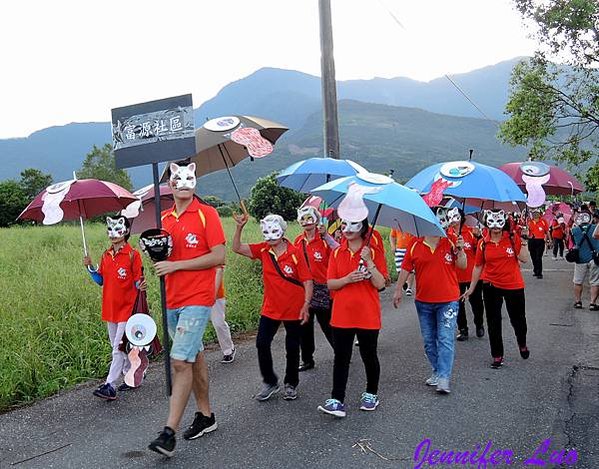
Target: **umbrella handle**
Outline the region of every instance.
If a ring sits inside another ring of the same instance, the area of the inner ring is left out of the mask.
[[[83,242],[84,255],[87,257],[88,255],[88,251],[85,236],[84,228],[83,224],[83,220],[81,216],[79,217],[80,221],[81,230]]]
[[[244,215],[249,216],[249,213],[247,209],[243,200],[243,199],[240,198],[240,207]]]

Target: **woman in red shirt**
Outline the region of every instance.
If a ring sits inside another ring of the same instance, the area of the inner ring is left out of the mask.
[[[527,345],[527,327],[525,311],[525,301],[524,284],[519,263],[528,261],[527,251],[522,249],[521,237],[516,233],[512,231],[504,210],[486,210],[484,214],[484,222],[490,232],[480,241],[477,251],[475,265],[472,275],[472,284],[462,297],[467,298],[473,293],[475,284],[481,279],[483,283],[483,296],[487,319],[488,333],[493,360],[491,367],[496,369],[502,366],[504,361],[504,352],[502,334],[502,321],[501,312],[504,299],[507,311],[515,333],[521,357],[526,360],[530,354]]]
[[[528,229],[526,234],[528,235],[528,248],[533,265],[533,274],[536,278],[541,279],[543,278],[542,267],[542,260],[544,252],[545,252],[546,240],[549,236],[549,227],[547,221],[541,218],[541,214],[538,208],[532,211],[532,218],[527,224]]]
[[[451,226],[449,232],[455,236],[461,235],[464,242],[464,249],[467,259],[467,267],[464,269],[457,269],[457,274],[461,295],[470,287],[478,239],[472,228],[465,224],[465,218],[464,213],[461,209],[456,207],[450,210],[449,219]],[[480,338],[484,337],[484,306],[482,296],[482,284],[479,280],[475,286],[473,293],[469,298],[469,302],[471,306],[473,315],[476,332],[476,336]],[[457,322],[458,332],[457,341],[466,341],[469,337],[469,333],[465,302],[460,301]]]
[[[334,350],[333,389],[330,397],[318,410],[339,417],[345,417],[346,413],[344,401],[353,347],[354,337],[358,337],[360,353],[365,367],[367,382],[366,391],[362,392],[360,410],[374,411],[379,404],[378,393],[378,386],[380,374],[380,366],[377,354],[377,346],[379,331],[381,327],[381,311],[378,290],[384,287],[385,279],[382,272],[385,265],[385,259],[378,251],[367,244],[369,240],[369,230],[368,221],[354,222],[343,220],[341,225],[345,241],[331,254],[327,272],[328,286],[334,296],[331,323]]]
[[[284,381],[284,400],[293,400],[297,399],[297,387],[299,383],[299,369],[301,326],[307,322],[309,305],[311,300],[313,287],[312,278],[303,253],[284,236],[287,225],[281,216],[270,214],[260,221],[261,230],[265,241],[261,243],[247,244],[241,242],[242,231],[249,218],[247,215],[235,216],[236,228],[232,245],[233,252],[261,262],[264,288],[264,295],[256,343],[259,365],[263,380],[263,387],[254,399],[265,402],[280,389],[278,378],[274,371],[271,348],[272,341],[282,323],[286,332],[285,346],[286,352],[286,371]]]
[[[402,299],[402,286],[411,271],[415,271],[417,289],[415,299],[415,304],[419,320],[426,355],[432,368],[432,374],[424,383],[430,386],[436,386],[436,391],[441,394],[447,394],[451,391],[449,386],[455,354],[455,334],[460,294],[457,270],[467,268],[467,259],[464,249],[464,241],[461,236],[457,238],[450,232],[449,237],[429,236],[417,239],[408,250],[404,259],[393,300],[394,308],[398,307]],[[447,208],[438,207],[436,213],[443,228],[448,229]]]
[[[558,213],[554,218],[550,227],[551,236],[553,241],[553,260],[557,261],[558,257],[558,252],[561,259],[564,259],[564,242],[566,235],[566,228],[565,221],[562,214]]]
[[[112,360],[106,382],[95,390],[93,394],[98,397],[107,400],[114,400],[117,396],[115,385],[120,376],[124,374],[129,367],[129,362],[126,354],[119,349],[125,330],[126,323],[131,315],[137,296],[137,288],[145,290],[146,284],[142,279],[142,263],[140,253],[131,247],[128,241],[130,234],[130,223],[126,217],[113,218],[107,217],[107,232],[111,245],[102,255],[98,268],[93,268],[91,257],[85,256],[84,263],[93,280],[102,287],[102,320],[106,322],[112,351]],[[118,388],[119,391],[131,389],[124,381]]]

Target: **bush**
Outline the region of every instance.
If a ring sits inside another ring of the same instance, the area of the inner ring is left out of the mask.
[[[258,179],[256,183],[251,190],[248,206],[248,210],[252,216],[259,220],[271,213],[281,215],[286,221],[295,220],[297,216],[297,210],[301,205],[306,197],[305,195],[290,189],[284,188],[278,185],[275,178],[277,174],[276,172]]]
[[[233,208],[229,205],[223,205],[216,208],[216,209],[218,213],[221,217],[231,217],[233,213]]]

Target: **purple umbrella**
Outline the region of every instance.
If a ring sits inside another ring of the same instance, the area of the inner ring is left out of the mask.
[[[548,181],[542,183],[542,188],[547,195],[574,195],[585,191],[584,186],[573,176],[564,170],[556,166],[534,161],[529,161],[525,162],[514,162],[503,165],[499,169],[510,176],[522,190],[527,190],[527,182],[523,179],[523,175],[528,181],[529,187],[534,186],[535,179],[549,175]]]

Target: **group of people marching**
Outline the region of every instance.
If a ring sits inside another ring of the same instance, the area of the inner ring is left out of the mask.
[[[378,407],[380,367],[377,350],[381,319],[380,291],[389,283],[383,238],[367,221],[341,221],[341,238],[335,239],[322,227],[319,212],[310,206],[298,209],[298,220],[304,232],[293,241],[285,236],[287,225],[281,216],[272,213],[260,221],[264,242],[248,244],[241,241],[248,215],[235,215],[236,229],[232,241],[232,251],[262,264],[264,295],[256,343],[258,359],[263,385],[254,398],[265,402],[281,389],[281,382],[274,369],[271,349],[274,336],[282,324],[285,330],[286,367],[283,381],[283,400],[297,399],[300,372],[314,368],[314,325],[317,321],[334,353],[331,395],[317,410],[340,418],[346,415],[346,389],[354,344],[358,345],[366,376],[366,386],[359,399],[359,409],[372,412]],[[404,295],[415,295],[415,304],[431,374],[424,382],[441,394],[449,394],[456,340],[468,340],[469,331],[464,301],[468,300],[472,307],[476,337],[485,336],[484,318],[485,313],[493,368],[500,368],[504,362],[501,313],[504,300],[522,359],[528,359],[524,283],[519,265],[535,252],[536,227],[519,230],[513,218],[501,210],[484,211],[483,226],[469,227],[460,208],[435,210],[448,237],[428,236],[417,238],[395,230],[390,233],[399,277],[392,301],[397,309]],[[172,238],[172,252],[167,260],[154,263],[155,274],[165,277],[168,329],[172,339],[171,358],[173,372],[172,389],[166,426],[148,448],[169,457],[174,453],[177,431],[192,392],[198,408],[193,421],[182,434],[185,439],[195,439],[218,428],[210,405],[208,372],[201,340],[210,317],[216,324],[226,363],[232,362],[235,352],[224,317],[222,269],[225,263],[225,236],[217,211],[194,196],[196,183],[194,163],[180,162],[169,166],[169,183],[175,200],[174,206],[162,214],[162,225]],[[139,255],[127,242],[130,230],[127,219],[108,220],[108,234],[112,245],[103,255],[98,269],[94,269],[90,258],[84,260],[93,279],[103,287],[102,318],[107,321],[113,356],[109,377],[94,393],[109,400],[116,397],[115,384],[126,366],[126,359],[118,347],[127,317],[139,289],[146,289]],[[595,295],[599,286],[599,271],[588,266]],[[524,236],[529,237],[529,249],[522,249]],[[588,236],[573,231],[574,240]]]

